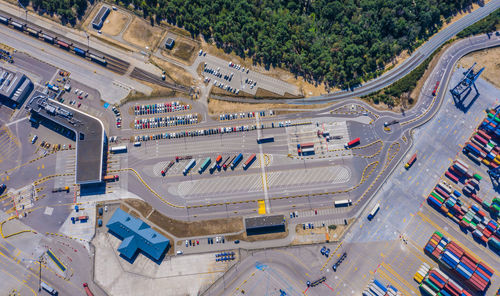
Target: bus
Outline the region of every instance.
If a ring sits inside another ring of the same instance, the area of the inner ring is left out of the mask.
[[[368,216],[368,220],[372,220],[378,212],[380,208],[380,204],[378,202],[370,212]]]
[[[58,295],[58,292],[53,288],[49,286],[49,285],[42,281],[41,284],[42,289],[46,291],[51,295]]]
[[[115,154],[118,153],[126,153],[127,151],[127,146],[123,145],[121,146],[114,146],[110,148],[110,152]]]

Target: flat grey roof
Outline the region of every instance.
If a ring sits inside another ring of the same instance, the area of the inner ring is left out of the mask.
[[[54,100],[47,98],[46,94],[36,91],[28,103],[28,107],[35,113],[75,132],[76,136],[76,174],[75,178],[77,184],[84,184],[102,182],[102,177],[103,154],[105,133],[103,124],[99,119],[64,105]]]
[[[247,229],[252,228],[266,227],[283,225],[284,223],[284,215],[275,215],[271,216],[266,216],[258,217],[246,218],[245,220],[245,224]]]
[[[16,91],[26,79],[25,75],[19,72],[14,73],[14,72],[7,70],[3,68],[0,68],[0,96],[10,99],[13,99],[14,95]]]

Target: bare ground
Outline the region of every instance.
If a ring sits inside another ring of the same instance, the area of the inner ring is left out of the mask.
[[[201,46],[200,46],[199,42],[195,41],[191,39],[180,36],[177,36],[174,47],[171,51],[166,49],[162,50],[162,54],[169,57],[173,58],[185,64],[190,65],[193,63],[197,56],[196,54],[199,50]]]
[[[122,30],[124,26],[127,22],[129,18],[130,17],[126,14],[119,11],[112,10],[108,17],[107,18],[102,28],[102,32],[110,35],[115,36],[119,34]]]
[[[214,99],[210,99],[208,103],[208,111],[210,116],[218,115],[219,114],[224,113],[247,112],[252,111],[265,110],[288,109],[312,109],[325,108],[331,104],[311,105],[307,105],[303,106],[299,105],[277,104],[260,104],[238,103],[230,102],[219,100]]]
[[[152,48],[155,44],[161,37],[163,33],[163,29],[159,27],[153,27],[147,22],[139,17],[135,17],[131,24],[127,28],[123,35],[123,39],[128,42],[143,48],[147,47]]]
[[[483,78],[494,85],[500,88],[500,48],[498,47],[496,48],[488,49],[472,53],[462,58],[458,63],[461,67],[470,68],[475,61],[477,64],[475,67],[476,71],[485,66],[485,69],[481,75],[481,78]]]
[[[167,73],[166,76],[168,76],[173,82],[187,86],[192,86],[194,83],[194,78],[187,71],[180,67],[162,59],[152,56],[151,61],[160,68]]]

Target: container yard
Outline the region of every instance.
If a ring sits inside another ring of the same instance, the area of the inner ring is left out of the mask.
[[[466,251],[455,242],[448,239],[440,233],[436,231],[434,232],[424,248],[424,252],[447,270],[450,274],[454,276],[474,291],[481,292],[485,292],[491,284],[491,278],[495,272],[485,263],[478,260]],[[427,281],[432,283],[432,280]]]
[[[443,272],[437,268],[432,268],[427,264],[424,263],[419,269],[415,275],[414,280],[419,283],[419,287],[423,295],[434,296],[439,295],[462,296],[472,296],[473,294],[464,288],[457,282],[452,279],[447,275]]]
[[[403,294],[397,290],[394,286],[390,285],[384,285],[379,281],[377,279],[373,279],[368,285],[365,290],[364,290],[362,295],[365,296],[403,296]]]

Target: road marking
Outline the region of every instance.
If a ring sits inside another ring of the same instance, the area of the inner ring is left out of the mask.
[[[263,186],[264,195],[265,207],[265,213],[270,213],[270,205],[268,193],[268,184],[267,175],[265,171],[265,162],[263,150],[262,145],[258,145],[259,147],[259,158],[261,170]],[[262,138],[262,132],[261,130],[259,121],[260,117],[258,113],[257,113],[255,117],[256,121],[258,138]]]

